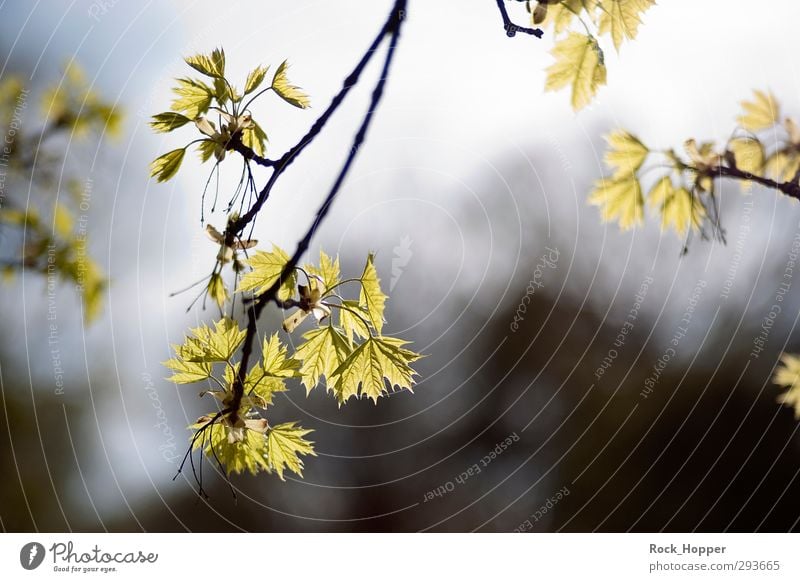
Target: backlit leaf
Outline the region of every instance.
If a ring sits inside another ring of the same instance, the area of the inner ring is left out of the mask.
[[[256,90],[260,86],[264,79],[269,67],[258,66],[249,73],[245,85],[244,94],[246,95]]]
[[[555,59],[555,63],[548,68],[548,74],[545,88],[549,91],[570,87],[572,93],[571,98],[572,107],[576,111],[584,107],[592,100],[600,86],[606,84],[606,70],[603,60],[602,53],[595,39],[587,35],[571,32],[567,37],[556,44],[551,52]]]
[[[153,116],[150,125],[156,132],[163,133],[170,132],[185,125],[191,121],[191,119],[177,112],[164,112]]]
[[[296,421],[278,425],[270,428],[266,435],[267,444],[266,457],[269,469],[276,472],[281,480],[284,480],[284,472],[287,468],[302,478],[303,462],[299,455],[307,455],[316,456],[313,447],[313,442],[307,440],[303,437],[312,431],[296,425]]]
[[[410,364],[421,356],[403,347],[406,342],[392,338],[370,337],[354,350],[348,357],[333,373],[335,380],[334,391],[340,403],[347,401],[350,397],[364,395],[376,402],[379,397],[394,389],[410,389],[414,382],[413,377],[415,373]]]
[[[379,334],[381,333],[384,321],[384,312],[386,299],[389,298],[381,291],[380,282],[374,263],[374,255],[370,252],[361,279],[361,289],[359,301],[360,306],[369,314],[370,321]]]
[[[742,101],[743,112],[737,119],[742,127],[751,131],[757,131],[771,127],[777,123],[780,117],[779,104],[771,94],[756,90],[754,90],[754,101]]]
[[[156,178],[157,182],[164,182],[174,177],[181,165],[185,154],[185,148],[180,148],[166,153],[154,160],[150,166],[151,176]]]
[[[606,153],[604,158],[606,163],[614,170],[613,179],[620,179],[626,176],[636,173],[645,161],[649,153],[648,148],[634,136],[627,132],[622,130],[616,130],[606,137],[609,145],[609,149]]]
[[[252,291],[257,295],[264,293],[279,279],[285,266],[289,261],[289,257],[286,252],[274,244],[271,252],[259,251],[253,252],[245,262],[253,270],[245,274],[239,284],[237,292]],[[278,293],[278,298],[284,300],[294,296],[297,275],[293,272],[283,281]]]
[[[623,230],[629,229],[641,223],[643,218],[644,202],[640,183],[634,176],[630,175],[619,180],[607,179],[602,179],[597,182],[589,198],[589,203],[601,207],[601,216],[604,221],[616,221]]]
[[[212,77],[224,77],[225,71],[225,56],[223,48],[213,49],[211,54],[207,55],[199,54],[185,58],[185,62],[194,69],[207,76]]]
[[[295,86],[290,83],[286,74],[288,66],[288,62],[284,61],[278,68],[273,79],[272,87],[279,96],[292,105],[301,108],[306,108],[310,106],[310,99],[299,87]]]
[[[302,336],[305,342],[296,349],[293,357],[302,362],[299,371],[304,385],[308,394],[318,385],[321,377],[325,377],[329,384],[333,373],[349,355],[351,351],[349,342],[335,327],[328,325],[309,331]]]

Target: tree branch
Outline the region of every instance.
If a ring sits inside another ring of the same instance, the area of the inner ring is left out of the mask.
[[[408,0],[396,0],[389,16],[369,47],[355,67],[343,82],[343,86],[334,97],[329,105],[298,143],[277,160],[272,161],[257,157],[254,152],[242,144],[231,143],[235,150],[262,165],[273,167],[273,173],[253,204],[244,215],[230,224],[226,232],[226,241],[229,237],[231,242],[253,221],[268,198],[278,178],[289,166],[321,132],[331,117],[344,101],[350,91],[359,81],[362,73],[383,41],[391,32],[390,28],[395,20],[400,21],[405,17],[405,7]]]
[[[543,34],[543,30],[538,28],[528,28],[519,26],[513,23],[510,18],[506,7],[504,3],[506,0],[496,0],[497,5],[503,21],[504,28],[508,37],[513,37],[518,33],[528,34],[542,39]]]
[[[271,301],[281,304],[277,297],[281,284],[297,266],[301,257],[308,249],[311,240],[325,218],[335,198],[339,192],[365,139],[375,112],[382,98],[399,38],[401,27],[406,15],[407,0],[395,0],[394,6],[380,32],[354,70],[345,80],[343,88],[336,96],[328,108],[315,123],[303,139],[276,162],[273,173],[258,199],[247,213],[229,227],[228,235],[237,234],[253,219],[267,198],[277,178],[286,168],[321,131],[334,111],[339,107],[349,91],[357,83],[362,72],[385,38],[389,36],[389,44],[381,73],[372,94],[368,110],[354,138],[352,147],[330,191],[319,208],[313,221],[277,280],[267,291],[260,295],[248,309],[248,322],[239,371],[233,385],[233,397],[230,407],[231,421],[235,422],[244,392],[244,383],[257,332],[257,321],[265,306]]]
[[[800,184],[796,179],[788,182],[778,182],[774,180],[747,172],[735,167],[721,165],[714,169],[714,173],[718,176],[745,181],[750,181],[779,191],[786,195],[800,200]]]

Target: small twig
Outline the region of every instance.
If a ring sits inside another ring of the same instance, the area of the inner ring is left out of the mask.
[[[353,72],[345,81],[343,88],[323,115],[317,121],[303,140],[280,159],[267,185],[252,208],[238,221],[229,226],[229,235],[245,227],[256,214],[268,195],[272,185],[283,170],[319,133],[327,120],[353,85],[357,82],[362,71],[385,37],[389,36],[389,44],[381,73],[373,91],[368,110],[355,136],[347,157],[331,189],[316,213],[314,220],[303,238],[298,242],[296,250],[273,285],[256,299],[247,311],[248,321],[245,339],[243,343],[241,364],[232,388],[233,396],[230,406],[231,423],[235,423],[244,393],[244,385],[249,362],[257,332],[257,321],[265,306],[271,301],[282,304],[276,295],[283,283],[297,266],[301,257],[308,249],[311,240],[326,216],[348,173],[366,136],[375,112],[382,98],[404,19],[407,0],[396,0],[391,12],[380,33]]]
[[[506,0],[496,0],[497,5],[502,17],[504,28],[508,37],[513,37],[518,33],[528,34],[542,39],[543,34],[543,30],[538,28],[530,28],[518,26],[511,21],[506,7],[504,3]]]

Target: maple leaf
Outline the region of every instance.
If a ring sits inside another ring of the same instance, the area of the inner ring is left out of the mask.
[[[370,337],[354,350],[333,373],[335,379],[334,392],[340,403],[347,401],[350,397],[364,395],[376,402],[379,397],[387,393],[389,389],[410,389],[414,383],[413,377],[415,373],[410,364],[422,356],[403,347],[407,342],[395,338],[385,337]]]
[[[682,187],[675,189],[669,176],[665,176],[656,183],[648,195],[648,201],[659,208],[661,215],[661,227],[663,231],[672,226],[679,235],[684,235],[689,229],[698,230],[705,216],[705,211],[702,205],[692,195],[688,190]]]
[[[632,174],[617,180],[602,179],[597,182],[594,189],[589,198],[589,203],[601,207],[601,216],[604,221],[617,221],[621,229],[626,230],[641,223],[643,218],[644,210],[644,201],[639,181]]]
[[[787,391],[779,396],[776,400],[780,403],[794,408],[796,419],[800,420],[800,358],[794,355],[784,353],[781,358],[781,364],[776,369],[773,379],[774,383],[787,389]]]
[[[253,291],[255,295],[260,295],[269,289],[280,277],[284,268],[289,261],[289,256],[285,251],[274,244],[271,252],[261,251],[256,251],[244,262],[253,269],[245,274],[239,284],[237,292]],[[296,283],[296,275],[292,272],[282,283],[278,293],[278,299],[285,300],[293,296]]]
[[[374,263],[374,254],[370,253],[367,260],[361,279],[361,289],[359,301],[360,307],[369,314],[369,318],[373,326],[380,335],[384,321],[384,312],[386,299],[388,298],[382,291],[380,287],[380,283]]]
[[[617,130],[608,135],[606,138],[610,148],[605,154],[604,159],[609,166],[614,169],[613,178],[617,180],[637,172],[645,161],[649,153],[649,149],[639,140],[634,136],[628,132],[623,130]]]
[[[571,103],[574,110],[578,110],[586,106],[593,98],[600,86],[606,84],[606,71],[601,50],[595,39],[587,35],[571,32],[566,38],[556,43],[551,52],[556,62],[548,68],[548,72],[545,89],[549,91],[556,90],[569,86],[572,92]]]
[[[307,440],[302,437],[313,431],[296,426],[296,422],[289,422],[269,428],[266,434],[266,457],[269,470],[276,472],[281,480],[285,480],[283,471],[287,468],[302,478],[303,462],[299,456],[304,455],[316,456],[313,447],[313,442]]]
[[[329,325],[305,333],[303,337],[306,341],[295,350],[294,357],[302,362],[299,371],[302,381],[308,393],[317,386],[323,375],[329,383],[334,372],[351,352],[350,344],[345,336],[333,326]]]
[[[736,119],[742,127],[751,131],[757,131],[771,127],[777,123],[780,116],[780,108],[778,103],[772,95],[758,90],[754,90],[754,101],[743,101],[741,104],[744,112]]]
[[[238,324],[230,318],[226,317],[214,323],[214,330],[204,324],[189,331],[193,335],[187,338],[182,347],[182,356],[189,362],[221,362],[229,360],[244,340],[247,330],[239,329]]]
[[[286,74],[289,65],[287,61],[283,61],[276,71],[272,84],[272,89],[283,99],[292,105],[299,108],[308,108],[310,105],[310,98],[299,87],[295,86],[290,83]]]
[[[618,52],[625,39],[631,40],[636,37],[641,20],[640,15],[655,4],[654,0],[606,0],[603,4],[604,9],[600,17],[599,28],[601,35],[610,31],[615,48]]]

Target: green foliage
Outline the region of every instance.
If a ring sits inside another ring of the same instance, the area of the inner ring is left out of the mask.
[[[777,367],[773,378],[773,382],[778,385],[787,389],[786,392],[780,395],[777,400],[780,403],[794,408],[796,418],[800,421],[800,359],[797,355],[783,354],[781,359],[782,364]]]
[[[551,30],[557,40],[551,53],[556,61],[549,67],[545,88],[549,92],[569,87],[571,94],[571,103],[574,110],[582,109],[592,101],[601,86],[606,84],[606,70],[604,54],[598,37],[608,36],[618,52],[625,40],[632,40],[637,36],[643,13],[655,4],[654,0],[527,0],[526,4],[534,24]]]
[[[203,325],[189,331],[183,344],[173,346],[174,356],[163,364],[174,373],[169,379],[177,384],[205,382],[213,387],[201,393],[214,397],[220,404],[219,415],[204,415],[194,424],[193,449],[201,449],[211,458],[219,461],[228,473],[274,471],[283,480],[285,469],[302,476],[303,463],[300,455],[314,455],[313,443],[303,439],[310,431],[290,422],[273,426],[265,419],[276,395],[287,390],[287,381],[298,378],[308,393],[324,382],[340,405],[352,398],[367,398],[373,401],[395,389],[412,389],[415,373],[410,365],[421,356],[406,348],[407,341],[382,335],[386,297],[381,289],[373,255],[369,253],[361,278],[341,280],[339,259],[320,251],[320,262],[296,269],[280,288],[280,300],[297,308],[284,322],[284,330],[292,334],[310,315],[317,325],[303,334],[301,342],[292,355],[276,333],[263,341],[258,361],[244,374],[242,397],[237,409],[235,396],[241,363],[238,358],[247,332],[225,316],[211,327]],[[246,270],[236,292],[259,296],[277,281],[289,259],[284,249],[274,246],[270,252],[256,251],[243,263]],[[344,298],[342,291],[349,287],[359,289],[358,298]],[[331,313],[336,310],[340,311],[339,325],[335,324]],[[306,284],[297,284],[301,276]],[[222,284],[218,277],[214,286]]]
[[[154,115],[150,124],[156,132],[167,133],[193,122],[201,137],[185,147],[173,150],[157,158],[151,165],[151,176],[160,182],[169,180],[176,175],[183,161],[186,148],[196,142],[200,155],[201,162],[206,162],[213,156],[218,164],[223,161],[227,152],[233,149],[236,143],[240,142],[259,156],[265,156],[268,139],[263,127],[252,118],[249,112],[250,105],[263,94],[270,90],[286,102],[300,108],[307,108],[310,104],[309,98],[299,87],[292,85],[287,76],[288,62],[282,62],[277,69],[270,86],[257,92],[270,67],[258,66],[249,73],[246,79],[243,92],[239,93],[225,75],[225,52],[221,48],[213,50],[210,54],[198,54],[186,58],[185,62],[195,71],[205,76],[207,80],[190,77],[176,79],[177,85],[173,90],[176,96],[171,105],[171,110]],[[204,117],[210,112],[217,117],[216,121]]]
[[[90,89],[85,74],[78,65],[72,63],[66,67],[63,77],[44,90],[41,98],[44,126],[34,128],[28,133],[22,121],[31,99],[21,77],[7,75],[0,83],[0,131],[7,137],[3,149],[2,173],[4,197],[0,212],[0,223],[6,228],[24,232],[24,244],[10,256],[4,252],[4,275],[10,279],[18,268],[36,271],[48,277],[48,286],[62,280],[74,285],[82,297],[84,320],[90,323],[100,314],[108,282],[99,266],[89,253],[88,208],[92,197],[91,182],[83,183],[64,174],[63,163],[56,154],[61,148],[52,147],[48,140],[60,137],[82,142],[93,134],[117,136],[121,131],[122,117],[120,110]],[[18,195],[14,191],[18,184],[25,185]]]
[[[659,151],[650,149],[629,132],[620,130],[611,133],[607,138],[609,147],[604,158],[612,173],[597,182],[589,198],[589,202],[600,207],[603,220],[616,222],[623,230],[642,224],[646,202],[660,216],[662,230],[672,229],[682,236],[692,232],[717,235],[721,232],[716,211],[715,177],[720,176],[738,179],[747,193],[753,179],[772,179],[781,182],[796,182],[800,168],[800,129],[791,117],[781,119],[779,103],[772,95],[756,90],[753,101],[742,102],[742,113],[737,119],[739,124],[728,141],[721,145],[710,142],[697,143],[695,139],[686,140],[682,154],[672,149]],[[648,194],[644,197],[642,184],[646,180],[649,184]]]

